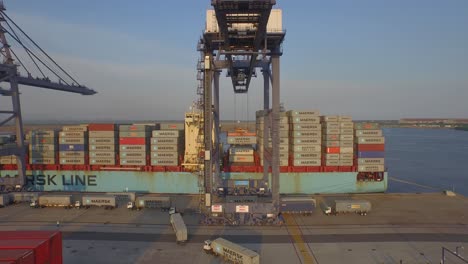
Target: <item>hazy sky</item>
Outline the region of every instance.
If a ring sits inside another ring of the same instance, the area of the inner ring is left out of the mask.
[[[378,0],[342,1],[278,0],[278,7],[283,9],[283,20],[287,33],[281,65],[282,101],[288,109],[318,109],[324,114],[348,114],[357,119],[397,119],[403,117],[468,117],[468,0]],[[182,119],[184,113],[196,97],[196,43],[205,25],[205,10],[210,7],[210,0],[162,1],[147,0],[131,1],[116,0],[108,1],[83,0],[77,1],[43,0],[6,0],[7,13],[47,51],[84,84],[97,90],[98,94],[91,97],[27,87],[21,88],[24,120],[79,120],[86,119],[143,120]],[[222,78],[222,119],[253,119],[255,110],[262,107],[262,78],[254,80],[249,95],[234,96],[229,78]],[[6,100],[2,98],[0,103],[6,105]]]

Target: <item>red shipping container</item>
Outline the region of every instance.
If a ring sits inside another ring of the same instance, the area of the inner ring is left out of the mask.
[[[114,131],[115,129],[115,124],[89,124],[88,127],[88,131]]]
[[[330,154],[339,154],[340,152],[340,147],[327,147],[325,148],[324,149],[325,153]]]
[[[127,138],[123,137],[119,139],[120,145],[145,145],[146,143],[146,138]]]
[[[4,250],[0,249],[0,263],[23,264],[35,264],[35,260],[34,251],[29,249],[24,249]]]
[[[358,144],[357,147],[358,152],[365,151],[385,151],[385,144]]]
[[[62,264],[63,260],[62,251],[62,237],[61,232],[47,231],[0,231],[0,250],[6,248],[10,248],[7,244],[5,248],[3,241],[11,242],[11,244],[20,245],[23,241],[23,246],[16,248],[32,249],[36,249],[38,246],[38,251],[34,250],[36,254],[41,253],[41,256],[35,256],[36,264],[45,262],[37,262],[37,259],[43,259],[44,255],[47,258],[45,263],[56,264]],[[35,246],[37,247],[32,247],[28,241],[38,241],[40,243]],[[41,251],[41,247],[45,245],[46,246],[45,251]],[[40,244],[41,241],[46,243]],[[14,243],[11,241],[16,241]]]

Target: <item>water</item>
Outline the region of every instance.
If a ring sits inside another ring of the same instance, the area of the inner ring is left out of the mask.
[[[432,129],[422,129],[391,128],[383,130],[386,138],[386,166],[389,172],[389,185],[388,192],[431,192],[443,190],[453,190],[468,197],[468,132],[464,131]],[[402,181],[407,181],[415,184],[403,183]]]

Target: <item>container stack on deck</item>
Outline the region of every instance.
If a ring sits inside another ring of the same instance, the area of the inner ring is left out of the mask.
[[[89,144],[89,163],[92,165],[116,165],[116,155],[118,148],[117,135],[116,128],[114,124],[91,124],[88,126]]]
[[[257,112],[256,117],[257,137],[258,153],[260,157],[260,165],[263,166],[264,162],[264,151],[267,151],[267,156],[271,157],[272,151],[272,147],[271,128],[267,127],[268,122],[271,117],[271,113],[265,115],[265,111],[261,110]],[[280,166],[288,166],[289,160],[289,120],[286,112],[280,112],[279,133],[280,140],[279,149],[279,162]],[[268,138],[268,144],[265,148],[264,143],[264,130],[267,130]],[[267,122],[264,122],[266,118]]]
[[[179,157],[184,153],[183,149],[184,137],[184,124],[161,124],[161,130],[155,130],[152,132],[151,145],[151,166],[179,166]]]
[[[378,124],[374,123],[355,123],[356,147],[356,155],[358,167],[358,172],[385,172],[384,150],[385,152],[385,139],[381,130]]]
[[[13,165],[17,164],[17,160],[16,156],[12,155],[10,156],[1,156],[0,159],[0,165]]]
[[[58,149],[58,142],[57,131],[53,130],[37,130],[33,131],[30,131],[27,136],[27,140],[29,140],[29,164],[36,165],[51,165],[56,164],[57,153]]]
[[[340,166],[345,167],[350,167],[354,165],[354,124],[352,120],[352,117],[348,116],[339,116],[338,121],[340,129]]]
[[[340,156],[341,152],[340,145],[340,131],[341,133],[340,126],[338,120],[338,116],[321,116],[322,128],[323,135],[322,139],[323,161],[323,166],[340,166]]]
[[[148,153],[147,142],[150,134],[153,127],[146,125],[120,125],[119,128],[120,165],[139,166],[144,166],[147,164],[146,159]]]
[[[253,163],[254,161],[254,150],[252,146],[234,146],[236,147],[231,147],[229,150],[229,161],[232,165],[232,163],[242,164]]]
[[[321,148],[322,134],[319,113],[318,111],[300,111],[292,110],[287,112],[289,120],[289,126],[290,130],[289,133],[291,145],[290,144],[291,162],[291,166],[321,166]]]
[[[85,155],[87,152],[87,126],[81,125],[76,126],[64,126],[59,134],[59,165],[84,165],[87,163]]]

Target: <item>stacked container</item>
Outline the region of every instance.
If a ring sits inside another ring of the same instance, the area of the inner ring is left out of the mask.
[[[12,155],[10,156],[1,156],[0,159],[0,165],[10,165],[17,164],[17,160],[16,156]]]
[[[57,153],[58,149],[58,142],[57,131],[53,130],[32,130],[27,135],[27,140],[29,140],[29,164],[51,165],[56,164]]]
[[[355,129],[356,155],[359,172],[385,172],[385,162],[384,158],[385,144],[385,139],[379,125],[375,123],[355,123]]]
[[[87,126],[81,125],[75,126],[64,126],[59,134],[59,165],[83,165],[87,164],[86,154],[87,152]]]
[[[264,153],[265,149],[272,155],[272,144],[271,131],[266,126],[265,118],[267,119],[271,118],[271,113],[265,117],[265,111],[261,110],[257,111],[256,118],[256,131],[258,151],[261,166],[265,165],[264,164]],[[289,120],[286,112],[280,112],[279,131],[279,136],[280,140],[279,147],[279,162],[280,166],[288,166],[289,144]],[[268,129],[268,144],[265,148],[264,144],[264,129]]]
[[[252,146],[234,146],[229,148],[229,162],[231,163],[242,164],[253,163],[254,161],[254,150]]]
[[[300,111],[292,110],[287,112],[289,120],[290,151],[291,155],[291,166],[321,166],[321,148],[322,134],[319,113],[319,111]]]
[[[155,130],[152,132],[151,145],[151,166],[179,166],[179,157],[184,153],[183,148],[183,136],[184,134],[183,125],[172,124],[165,124],[161,126],[166,129],[162,130]]]
[[[354,124],[350,116],[322,116],[321,118],[323,129],[323,160],[324,166],[338,166],[349,167],[353,166],[354,160],[354,134],[353,130]]]
[[[119,125],[119,132],[120,165],[139,166],[144,166],[147,164],[146,159],[148,152],[148,146],[147,142],[153,128],[152,126],[144,125]]]
[[[118,149],[118,145],[116,127],[114,124],[91,124],[88,126],[89,144],[89,161],[90,165],[116,165],[116,154]]]

